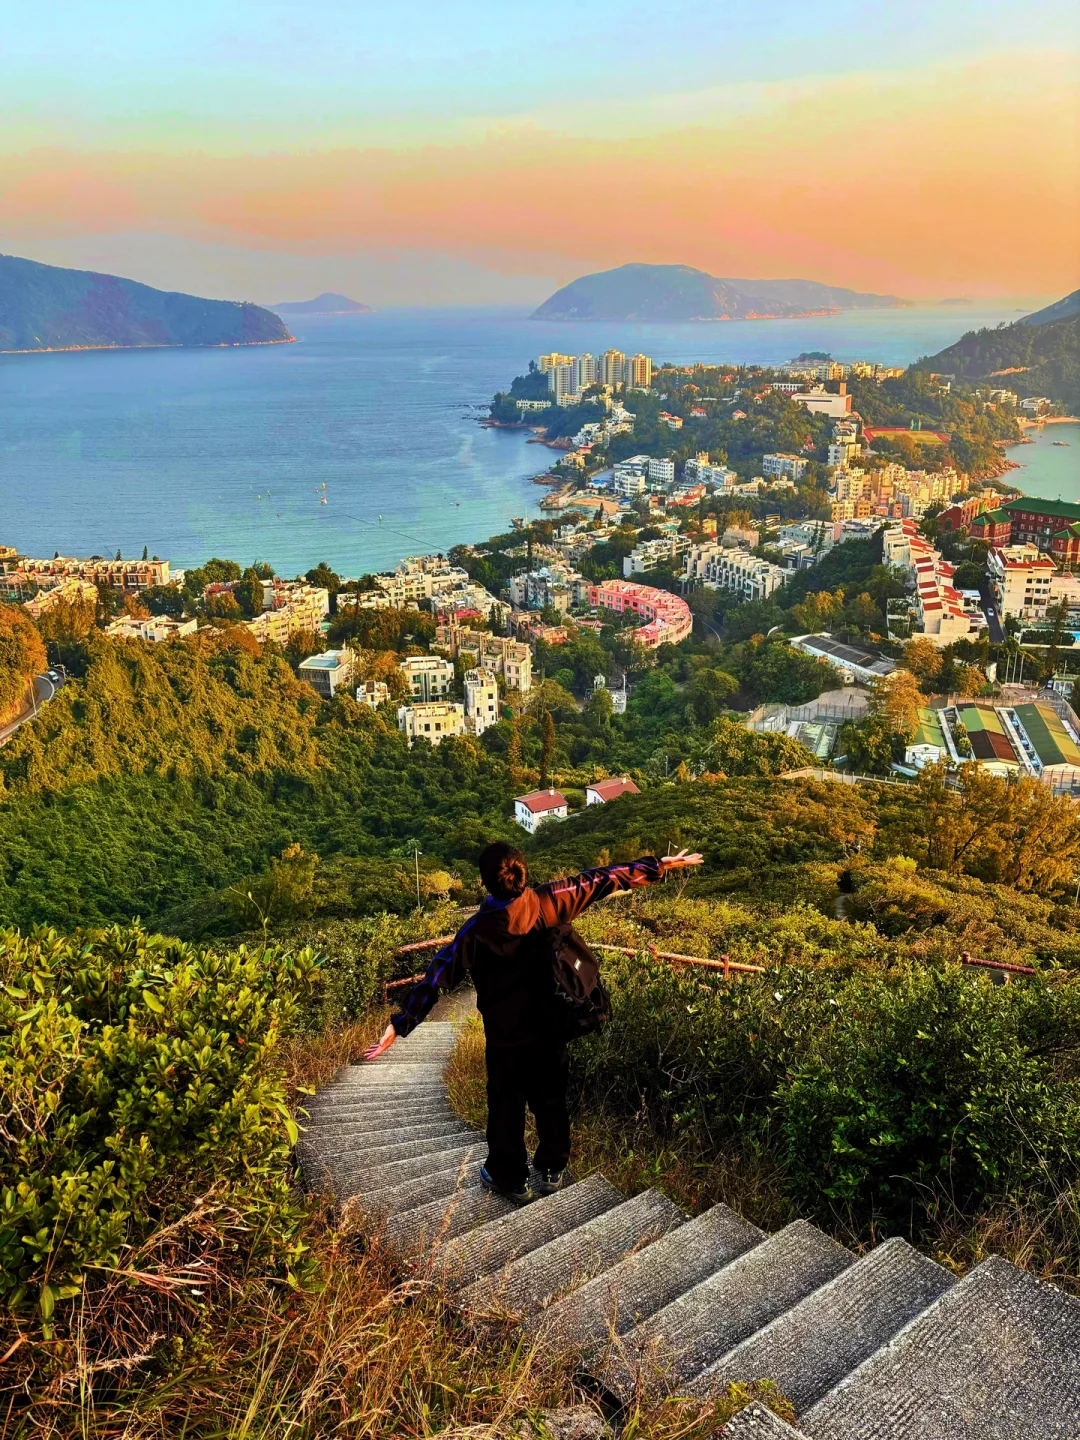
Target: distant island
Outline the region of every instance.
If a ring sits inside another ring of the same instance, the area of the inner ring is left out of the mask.
[[[988,381],[1021,397],[1042,396],[1068,408],[1073,415],[1080,411],[1080,289],[1040,311],[1025,315],[1011,324],[970,332],[936,355],[918,360],[917,369],[954,375],[970,382]]]
[[[532,319],[662,323],[798,317],[864,308],[894,308],[908,303],[894,296],[870,294],[799,279],[773,280],[719,278],[685,265],[629,264],[582,277],[556,292],[533,313]]]
[[[271,311],[246,302],[221,301],[162,291],[130,280],[106,274],[50,266],[12,256],[0,255],[0,351],[23,352],[75,349],[251,345],[290,342],[293,338],[280,318]]]
[[[343,295],[331,292],[325,292],[311,300],[296,302],[284,302],[274,307],[275,311],[282,314],[295,315],[374,314],[373,308]]]

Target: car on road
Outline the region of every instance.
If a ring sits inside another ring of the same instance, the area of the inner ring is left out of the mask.
[[[47,678],[54,682],[59,679],[58,673],[54,670],[50,670],[46,672],[47,674]]]
[[[986,614],[988,618],[993,618],[995,614],[994,608],[988,606],[986,610]]]

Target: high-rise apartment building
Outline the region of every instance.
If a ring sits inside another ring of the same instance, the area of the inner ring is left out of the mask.
[[[577,391],[576,374],[576,364],[571,361],[553,366],[547,370],[548,387],[555,404],[564,405],[569,404]]]
[[[624,383],[626,359],[625,353],[612,349],[604,353],[600,361],[600,382],[606,385],[619,386]]]
[[[572,364],[576,358],[571,355],[565,355],[558,352],[538,356],[538,368],[541,374],[545,374],[553,368],[562,364]]]
[[[647,389],[651,386],[652,370],[652,363],[650,357],[641,353],[630,356],[625,362],[623,383],[629,388]]]
[[[592,354],[586,352],[578,356],[574,361],[575,379],[575,388],[580,391],[586,387],[597,383],[597,360]]]

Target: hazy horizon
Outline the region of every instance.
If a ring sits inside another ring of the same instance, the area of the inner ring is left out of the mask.
[[[1080,109],[1077,84],[1080,17],[1074,5],[1054,0],[1019,20],[1005,0],[919,0],[902,8],[870,3],[818,13],[789,0],[765,9],[742,0],[711,9],[673,0],[659,16],[642,6],[552,0],[538,23],[490,0],[423,1],[394,13],[367,0],[205,0],[149,11],[130,0],[106,0],[92,12],[70,0],[20,9],[7,16],[0,138],[0,249],[50,263],[105,271],[210,297],[303,297],[330,288],[374,305],[534,305],[577,276],[631,261],[689,264],[719,276],[796,277],[921,300],[1065,294],[1080,285]]]

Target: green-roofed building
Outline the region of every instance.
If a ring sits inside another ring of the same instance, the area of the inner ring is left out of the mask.
[[[1010,516],[1010,537],[1006,543],[1015,544],[1030,543],[1047,552],[1051,552],[1053,536],[1064,527],[1080,520],[1080,504],[1027,496],[1005,502],[999,509]],[[995,538],[994,544],[1002,543]]]
[[[905,763],[920,769],[927,765],[949,761],[951,757],[944,733],[940,713],[924,707],[918,710],[918,724],[914,735],[905,750]]]
[[[1051,706],[1042,702],[1015,705],[1014,713],[1033,749],[1044,774],[1048,772],[1061,773],[1072,770],[1080,771],[1080,746]]]

